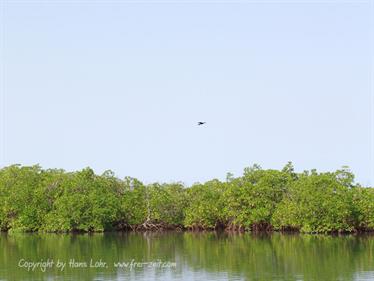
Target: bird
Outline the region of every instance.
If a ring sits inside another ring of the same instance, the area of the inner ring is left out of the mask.
[[[202,121],[198,122],[198,124],[196,125],[200,126],[205,124],[207,122],[200,122]]]

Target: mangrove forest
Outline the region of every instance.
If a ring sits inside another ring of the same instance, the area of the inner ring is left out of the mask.
[[[43,169],[38,165],[31,166],[13,165],[0,169],[0,230],[14,232],[95,232],[131,230],[135,231],[174,230],[207,230],[220,229],[228,231],[295,231],[307,233],[336,233],[374,231],[374,188],[364,187],[354,181],[354,174],[346,167],[333,172],[320,172],[313,170],[297,173],[290,161],[282,170],[264,169],[257,165],[244,169],[242,176],[236,177],[229,173],[224,181],[215,179],[202,183],[197,183],[188,187],[181,183],[162,183],[144,184],[136,178],[127,177],[123,179],[117,178],[112,171],[106,171],[99,176],[90,167],[76,172],[69,172],[59,169]]]

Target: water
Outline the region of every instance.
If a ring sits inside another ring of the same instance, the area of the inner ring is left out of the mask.
[[[108,233],[104,234],[65,235],[51,234],[0,234],[0,280],[161,280],[260,280],[370,280],[374,280],[374,236],[325,236],[278,234],[267,235],[208,233]],[[49,260],[49,268],[36,263]],[[27,265],[36,267],[27,271]],[[65,261],[65,268],[61,268]]]

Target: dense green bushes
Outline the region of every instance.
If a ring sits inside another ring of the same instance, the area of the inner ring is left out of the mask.
[[[356,188],[351,190],[352,198],[353,212],[355,225],[354,225],[356,229],[374,229],[374,188]]]
[[[245,169],[243,177],[234,179],[228,182],[224,196],[224,200],[226,207],[226,214],[229,222],[228,227],[231,229],[240,229],[267,230],[271,229],[271,219],[276,208],[279,203],[283,198],[289,184],[293,179],[289,173],[281,171],[271,170],[264,171],[257,166]]]
[[[352,220],[352,202],[349,193],[349,189],[337,181],[334,174],[318,174],[314,173],[310,175],[305,174],[300,176],[298,180],[293,182],[289,187],[288,191],[279,205],[272,219],[273,225],[280,230],[284,227],[289,227],[295,229],[299,229],[303,232],[314,232],[353,231]]]
[[[194,229],[213,229],[223,225],[225,218],[223,196],[224,188],[224,184],[217,180],[207,181],[205,184],[196,184],[194,185],[186,191],[188,200],[188,206],[185,210],[185,218],[184,222],[187,227]]]
[[[354,184],[353,175],[347,168],[331,173],[318,173],[314,170],[296,174],[290,162],[281,170],[264,170],[256,165],[245,169],[243,176],[235,178],[229,173],[226,181],[213,180],[187,188],[178,183],[145,185],[136,179],[128,177],[122,180],[116,178],[110,170],[96,176],[90,168],[71,173],[56,169],[44,170],[37,166],[30,167],[15,165],[0,169],[0,229],[4,231],[46,231],[50,232],[125,230],[153,230],[169,228],[210,229],[223,228],[229,230],[295,230],[314,233],[347,232],[374,230],[374,189],[361,187]]]

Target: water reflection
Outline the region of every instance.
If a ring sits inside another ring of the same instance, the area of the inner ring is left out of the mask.
[[[374,280],[374,236],[324,236],[279,234],[265,235],[214,233],[108,233],[91,235],[23,234],[0,234],[0,280]],[[26,262],[54,261],[54,265],[43,272],[41,266],[29,271],[19,264],[22,259]],[[57,267],[57,262],[66,263],[65,268]],[[79,266],[86,263],[86,267]]]

